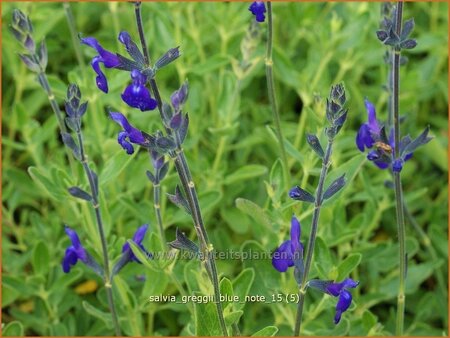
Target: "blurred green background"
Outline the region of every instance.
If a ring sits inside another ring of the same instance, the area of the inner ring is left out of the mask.
[[[252,26],[253,17],[247,9],[249,3],[142,3],[145,32],[153,61],[170,48],[180,46],[183,56],[156,76],[164,100],[187,78],[191,89],[186,109],[190,117],[189,133],[184,147],[200,196],[200,201],[212,243],[218,251],[266,252],[274,250],[289,234],[290,217],[294,211],[302,222],[302,240],[305,244],[310,228],[312,206],[288,200],[286,188],[297,184],[314,192],[320,164],[305,142],[305,132],[324,134],[324,101],[332,84],[343,81],[347,91],[349,114],[342,133],[336,138],[330,179],[347,172],[348,184],[344,190],[323,207],[318,240],[311,277],[341,279],[350,274],[361,283],[354,293],[354,303],[337,327],[332,322],[336,299],[309,291],[304,314],[304,335],[369,335],[394,333],[398,272],[394,193],[383,185],[390,173],[376,169],[356,148],[354,140],[360,124],[366,120],[364,97],[375,103],[380,121],[386,119],[387,106],[385,49],[375,36],[380,19],[380,3],[274,3],[274,74],[291,175],[286,183],[281,173],[266,86],[264,66],[266,24]],[[150,133],[161,127],[157,110],[143,113],[126,106],[119,97],[129,80],[128,73],[106,69],[110,90],[107,95],[95,88],[95,75],[88,63],[94,55],[92,49],[81,45],[82,59],[78,61],[62,3],[2,2],[2,310],[3,334],[13,335],[112,335],[112,330],[101,280],[79,263],[68,275],[62,272],[60,263],[69,242],[62,228],[65,223],[77,230],[85,246],[96,257],[100,257],[100,247],[90,206],[69,196],[67,188],[74,185],[87,186],[81,169],[72,176],[51,108],[35,77],[19,60],[21,49],[8,30],[13,8],[19,8],[32,18],[35,40],[46,39],[49,56],[47,73],[61,108],[68,83],[76,82],[90,105],[83,121],[87,153],[100,178],[102,211],[107,229],[110,257],[116,259],[126,238],[130,238],[137,227],[148,222],[156,235],[152,188],[144,173],[151,166],[144,152],[128,157],[115,140],[119,129],[107,116],[106,106],[126,114],[135,126]],[[447,149],[448,145],[448,3],[405,3],[404,19],[414,17],[416,25],[413,35],[419,46],[406,54],[410,61],[401,68],[400,108],[405,120],[400,130],[415,137],[429,124],[434,140],[416,152],[401,173],[408,208],[427,237],[421,236],[407,223],[408,268],[405,329],[407,335],[448,335]],[[164,270],[130,263],[115,280],[116,301],[124,335],[190,335],[198,333],[198,321],[191,318],[202,309],[192,304],[150,303],[146,301],[150,295],[169,294],[179,295],[178,284],[189,293],[208,291],[205,277],[196,273],[198,263],[180,260]],[[138,42],[133,5],[125,3],[83,3],[71,3],[77,30],[83,37],[95,36],[105,48],[127,55],[116,36],[124,29]],[[219,260],[218,271],[232,281],[236,292],[270,296],[279,293],[297,293],[292,271],[282,275],[274,270],[268,260]],[[250,335],[267,326],[277,326],[277,335],[291,335],[296,304],[255,302],[231,308],[244,311],[239,324],[243,334]],[[174,239],[176,226],[196,238],[189,217],[164,199],[161,210],[168,240]],[[172,166],[168,177],[163,183],[163,193],[173,192],[179,180]],[[159,241],[154,234],[143,241],[150,252]]]

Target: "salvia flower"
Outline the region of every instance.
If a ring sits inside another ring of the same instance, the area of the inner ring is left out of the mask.
[[[142,265],[142,263],[134,254],[129,243],[127,241],[122,248],[122,254],[120,259],[113,268],[112,275],[117,274],[124,266],[130,262],[136,262]],[[133,236],[132,240],[145,254],[148,258],[152,258],[152,255],[145,248],[142,243],[147,231],[149,226],[148,224],[144,224],[136,230]]]
[[[66,249],[64,257],[62,261],[62,268],[64,273],[70,272],[71,267],[75,265],[79,260],[92,269],[96,273],[101,276],[103,275],[103,271],[99,264],[95,260],[86,250],[82,245],[76,231],[67,226],[66,225],[65,231],[71,241],[71,245]]]
[[[153,256],[151,254],[147,252],[143,245],[141,244],[144,238],[149,226],[148,224],[145,224],[140,227],[137,230],[133,236],[132,240],[133,240],[134,244],[135,242],[144,252],[149,257]],[[122,252],[122,254],[125,255],[129,256],[129,261],[133,261],[137,262],[141,264],[141,263],[137,258],[132,251],[130,246],[128,242],[123,245]]]
[[[300,223],[297,218],[293,215],[291,220],[290,239],[282,243],[275,251],[272,258],[272,264],[274,268],[280,272],[286,272],[289,267],[295,266],[294,276],[299,283],[303,274],[303,245],[300,240],[301,232],[301,227]]]
[[[157,105],[157,101],[151,97],[149,89],[145,86],[147,81],[147,77],[137,69],[131,70],[131,76],[132,82],[124,91],[121,96],[124,102],[128,104],[129,106],[140,109],[142,111],[146,111],[155,109]]]
[[[130,155],[134,153],[134,148],[132,143],[139,145],[145,143],[145,138],[142,132],[136,128],[133,127],[128,121],[124,115],[118,112],[110,112],[110,117],[124,129],[118,135],[118,142],[126,152]]]
[[[108,85],[107,80],[105,75],[102,71],[100,67],[101,62],[107,68],[114,68],[122,64],[118,55],[109,51],[105,50],[95,38],[92,37],[82,38],[81,41],[82,43],[87,45],[96,50],[98,54],[92,59],[91,63],[92,69],[97,73],[96,81],[97,87],[101,90],[106,93],[108,92]]]
[[[261,1],[254,1],[249,7],[249,11],[254,15],[257,22],[264,22],[265,20],[265,16],[266,10],[265,3]]]
[[[87,253],[84,247],[82,246],[77,233],[70,228],[66,226],[65,231],[71,241],[72,245],[67,248],[62,263],[62,268],[65,273],[69,272],[72,266],[76,264],[78,260],[87,263]]]
[[[378,168],[383,169],[391,168],[395,172],[400,172],[405,162],[409,160],[413,155],[414,150],[421,145],[425,144],[432,139],[427,136],[429,127],[418,137],[414,141],[407,135],[401,139],[399,147],[399,158],[394,158],[395,148],[395,142],[392,128],[387,139],[384,126],[376,119],[376,113],[374,105],[366,99],[365,104],[368,116],[368,121],[361,126],[356,136],[356,145],[361,152],[364,152],[366,148],[370,150],[367,155],[367,159],[373,162]]]
[[[308,286],[314,288],[330,295],[334,297],[339,297],[336,306],[336,311],[334,319],[334,323],[338,324],[341,319],[342,314],[350,307],[352,300],[352,296],[348,288],[356,288],[360,283],[350,278],[348,278],[339,283],[337,283],[332,281],[312,280],[308,282]]]

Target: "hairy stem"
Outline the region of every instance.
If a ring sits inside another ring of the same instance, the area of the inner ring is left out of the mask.
[[[318,226],[319,217],[322,204],[324,185],[328,170],[331,163],[330,161],[332,150],[333,139],[329,139],[324,157],[322,162],[322,166],[320,174],[319,181],[316,192],[314,213],[313,211],[312,225],[307,247],[304,272],[299,292],[299,299],[294,332],[294,336],[299,336],[302,322],[302,316],[304,304],[304,299],[305,297],[309,271],[312,263],[314,249]]]
[[[93,173],[88,164],[87,156],[85,154],[83,140],[81,132],[78,130],[77,135],[80,151],[82,165],[90,186],[92,201],[92,206],[94,210],[96,218],[96,223],[101,241],[104,270],[104,280],[108,303],[111,314],[116,336],[121,336],[121,332],[118,319],[113,300],[112,285],[109,266],[109,262],[106,238],[103,225],[98,197],[98,192]]]
[[[194,223],[194,227],[199,238],[201,249],[203,253],[203,257],[206,259],[205,264],[208,274],[213,285],[219,322],[224,336],[228,336],[228,334],[224,318],[222,304],[220,300],[219,280],[213,253],[214,250],[212,245],[209,241],[203,220],[194,183],[183,151],[180,144],[174,158],[176,170],[179,176],[181,183],[186,194]],[[145,38],[142,22],[140,2],[136,2],[135,7],[135,13],[138,30],[146,64],[150,68],[150,59]],[[162,100],[157,85],[156,81],[153,77],[150,81],[150,86],[155,97],[161,118],[163,118],[162,107]],[[171,135],[171,130],[165,126],[167,134]]]
[[[405,284],[407,264],[405,237],[405,229],[403,204],[403,194],[400,176],[400,172],[394,172],[394,185],[396,204],[396,215],[398,232],[399,250],[399,284],[397,300],[396,333],[397,336],[402,336],[404,329],[405,295]],[[400,131],[399,108],[399,81],[400,55],[401,51],[399,47],[395,47],[393,53],[393,64],[392,68],[393,84],[392,102],[394,126],[394,137],[395,141],[394,158],[398,158],[400,154]],[[396,22],[395,31],[400,37],[402,21],[403,1],[398,1],[396,8]]]
[[[276,97],[274,84],[272,52],[273,48],[273,29],[272,10],[272,6],[270,1],[267,2],[268,22],[268,27],[267,44],[265,64],[266,66],[266,74],[268,93],[270,103],[274,121],[276,134],[278,141],[281,153],[281,157],[284,164],[285,171],[284,172],[286,185],[285,186],[286,191],[289,187],[289,168],[288,163],[281,126],[280,119]]]
[[[38,74],[38,80],[42,87],[46,93],[50,104],[53,111],[57,119],[60,131],[60,134],[67,133],[67,129],[65,124],[63,115],[56,100],[55,96],[48,81],[47,77],[45,73],[45,70],[41,68],[40,72]],[[68,148],[66,148],[66,155],[68,159],[72,174],[76,173],[74,160],[73,159]],[[38,63],[36,56],[34,60]]]

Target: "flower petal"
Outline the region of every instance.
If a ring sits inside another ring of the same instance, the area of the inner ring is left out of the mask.
[[[102,71],[100,67],[101,57],[97,56],[92,59],[91,64],[91,65],[93,69],[97,74],[96,80],[96,84],[99,89],[106,93],[108,93],[108,85],[106,77]]]
[[[81,42],[95,49],[98,53],[101,58],[101,62],[103,62],[106,68],[113,68],[119,65],[120,64],[120,60],[118,56],[114,53],[108,51],[104,49],[96,39],[92,37],[86,37],[88,38],[83,38],[82,37]]]
[[[149,90],[143,85],[132,83],[125,89],[121,96],[124,102],[128,104],[129,106],[140,109],[142,111],[154,110],[157,106],[157,101],[151,97]]]
[[[356,139],[356,144],[358,148],[361,152],[364,152],[365,147],[370,148],[374,145],[374,141],[371,135],[369,126],[366,124],[362,124],[357,134]]]
[[[144,238],[149,226],[148,224],[145,224],[138,228],[133,237],[133,241],[137,244],[141,244],[141,243]]]
[[[284,242],[275,250],[275,251],[272,258],[272,264],[274,268],[280,272],[285,272],[288,268],[293,266],[294,264],[292,257],[293,255],[291,249],[291,242],[292,241],[288,240]]]
[[[371,132],[375,134],[379,134],[380,130],[380,127],[376,118],[376,113],[375,106],[367,99],[365,99],[365,106],[367,111],[368,117],[368,125]]]
[[[67,235],[70,239],[74,248],[77,249],[80,247],[81,247],[81,243],[77,234],[74,230],[67,226],[65,227],[65,231]]]
[[[140,144],[145,142],[145,139],[141,131],[131,126],[128,121],[124,115],[118,112],[110,112],[110,117],[116,122],[127,132],[129,139],[132,143]]]
[[[264,2],[260,1],[254,1],[249,7],[249,9],[255,17],[257,22],[264,22],[265,18],[264,12],[265,14],[266,10]]]
[[[336,307],[336,312],[334,320],[334,324],[338,324],[341,318],[342,313],[346,311],[350,306],[352,301],[352,297],[350,292],[346,290],[344,290],[340,293],[339,298]]]
[[[124,131],[123,131],[119,133],[118,138],[118,142],[127,153],[129,155],[133,154],[134,153],[134,149],[133,145],[129,142],[127,141],[128,133]]]
[[[64,273],[66,273],[70,272],[70,269],[72,265],[75,265],[78,259],[75,249],[71,246],[66,249],[65,255],[62,261],[62,268]]]
[[[301,231],[301,227],[300,223],[297,218],[293,214],[291,221],[291,230],[290,234],[291,238],[291,244],[292,252],[294,253],[299,250],[301,245],[300,242]]]

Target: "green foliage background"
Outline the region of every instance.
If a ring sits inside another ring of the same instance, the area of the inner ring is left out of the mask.
[[[384,89],[388,70],[383,61],[384,47],[374,36],[380,19],[380,3],[274,3],[274,74],[291,176],[283,179],[267,95],[264,66],[266,24],[259,25],[260,36],[242,43],[253,19],[246,3],[146,3],[142,5],[146,35],[153,60],[172,47],[181,45],[182,57],[158,73],[157,78],[164,100],[187,78],[191,88],[186,108],[191,120],[185,150],[200,196],[200,201],[211,240],[217,251],[270,252],[289,236],[290,217],[294,211],[302,222],[302,239],[305,243],[310,229],[312,206],[288,200],[286,187],[298,184],[314,192],[320,164],[305,142],[306,131],[323,136],[325,99],[331,85],[343,80],[347,90],[349,117],[335,144],[329,181],[346,171],[349,180],[344,190],[324,206],[321,214],[317,247],[311,277],[342,279],[350,275],[361,283],[354,291],[354,303],[337,327],[332,322],[336,300],[310,290],[306,299],[304,334],[311,335],[355,335],[392,334],[394,325],[398,273],[394,195],[384,184],[390,175],[373,167],[355,147],[354,139],[359,126],[366,118],[363,101],[366,97],[376,104],[379,119],[385,120],[388,95]],[[62,3],[2,3],[2,314],[4,335],[92,335],[113,334],[101,280],[79,263],[68,275],[63,273],[60,265],[68,240],[63,231],[63,223],[77,229],[85,246],[96,258],[102,254],[90,205],[73,199],[66,191],[72,185],[86,186],[81,168],[72,176],[57,129],[57,121],[35,77],[18,59],[19,46],[7,29],[13,8],[19,8],[31,17],[37,42],[45,36],[49,53],[48,75],[61,108],[68,82],[76,82],[90,105],[83,122],[88,156],[100,177],[102,210],[107,228],[110,257],[117,258],[124,243],[142,223],[150,223],[154,234],[146,238],[145,245],[151,252],[159,249],[150,184],[144,174],[151,165],[143,152],[130,157],[117,145],[118,126],[107,117],[105,106],[125,113],[136,126],[148,132],[161,127],[157,111],[143,113],[127,107],[119,97],[130,76],[125,72],[106,70],[111,92],[104,94],[95,87],[93,71],[88,64],[94,52],[82,45],[83,64],[77,62]],[[434,140],[414,154],[403,170],[402,177],[407,204],[426,236],[422,237],[407,223],[408,268],[405,328],[408,335],[446,335],[448,322],[447,159],[448,137],[448,3],[405,3],[405,18],[415,17],[418,47],[407,54],[409,61],[401,70],[400,113],[406,117],[401,130],[415,136],[429,123]],[[212,304],[203,305],[147,302],[149,295],[178,294],[180,286],[187,294],[209,294],[209,284],[196,263],[180,260],[167,266],[129,264],[115,280],[115,298],[125,335],[159,335],[214,334],[216,324]],[[220,286],[225,294],[268,296],[269,301],[227,305],[228,321],[239,320],[242,333],[291,335],[297,304],[270,302],[273,293],[296,294],[296,284],[290,272],[282,275],[273,269],[269,260],[236,260],[218,260],[218,268],[224,277]],[[125,3],[84,3],[71,3],[80,35],[97,37],[106,49],[125,53],[116,37],[123,28],[138,40],[132,5]],[[168,239],[173,239],[177,226],[195,239],[191,221],[183,212],[164,200],[161,208]],[[173,167],[163,185],[163,193],[173,192],[178,179]],[[247,71],[241,72],[242,50],[250,51]],[[90,291],[84,282],[95,280],[100,286]]]

